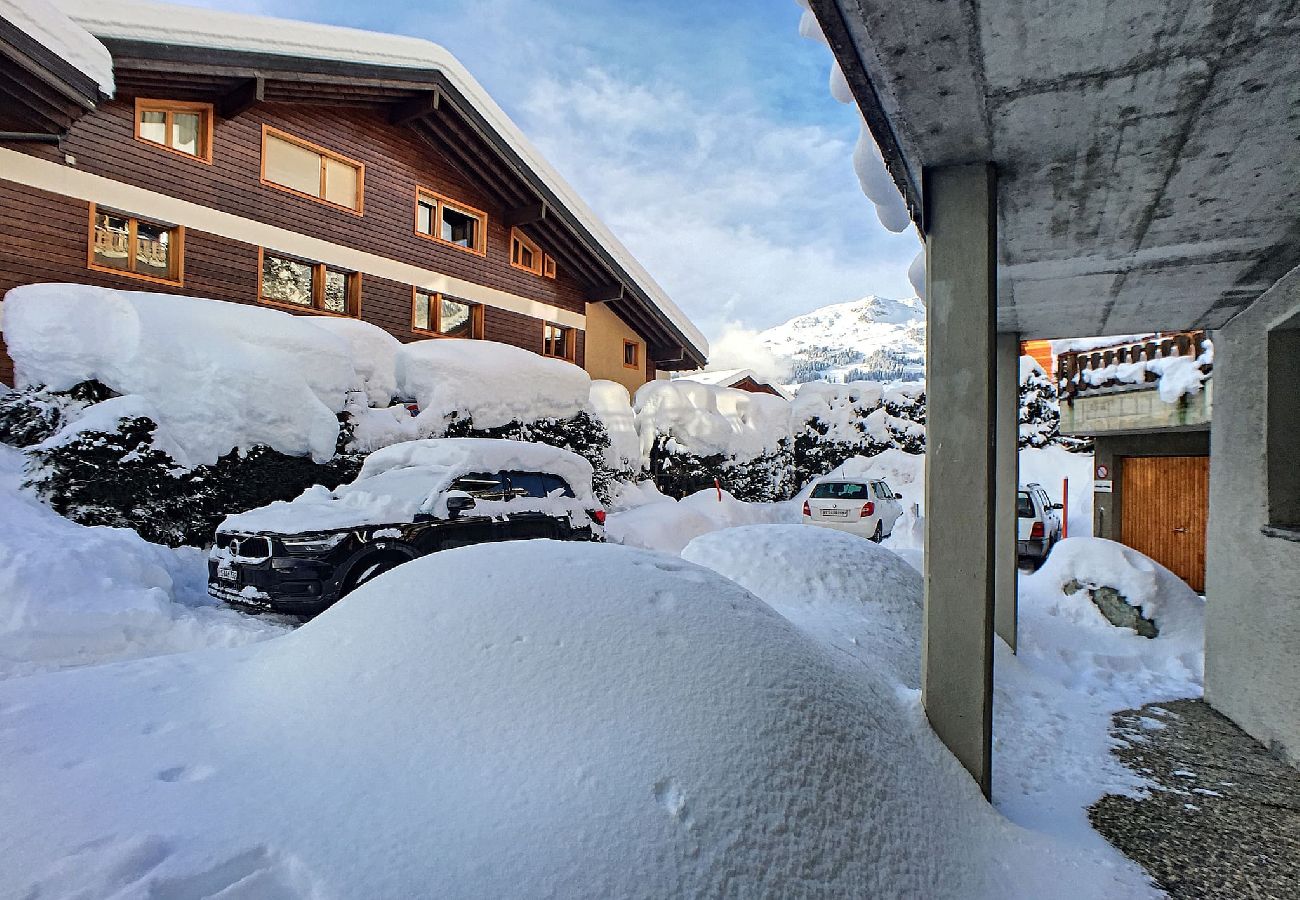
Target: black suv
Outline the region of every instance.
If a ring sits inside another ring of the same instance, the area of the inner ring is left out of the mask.
[[[602,540],[605,514],[592,497],[589,480],[577,489],[558,474],[542,471],[506,470],[494,472],[469,471],[444,477],[445,486],[415,500],[421,510],[403,516],[404,521],[370,521],[349,526],[297,531],[280,528],[256,528],[258,514],[268,511],[283,517],[285,510],[302,507],[295,517],[306,523],[319,511],[323,520],[336,524],[341,503],[327,504],[351,489],[355,494],[377,483],[364,469],[357,480],[330,493],[319,487],[288,503],[280,503],[229,518],[218,530],[208,561],[208,593],[239,608],[309,616],[319,613],[362,584],[400,564],[435,551],[484,542],[546,538],[568,540]],[[376,518],[373,502],[359,518]],[[413,508],[409,497],[396,499],[398,507]]]

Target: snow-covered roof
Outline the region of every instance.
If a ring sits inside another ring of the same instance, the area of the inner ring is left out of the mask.
[[[4,19],[64,61],[93,80],[103,94],[111,96],[114,92],[113,64],[109,52],[92,34],[72,20],[49,0],[0,0],[0,19]]]
[[[699,371],[675,376],[676,379],[688,380],[703,384],[724,387],[731,387],[748,378],[752,379],[755,383],[772,388],[777,395],[790,400],[790,395],[780,386],[766,381],[753,370],[745,368],[710,371]]]
[[[708,340],[529,140],[452,54],[438,44],[419,38],[185,6],[124,0],[110,4],[95,0],[57,0],[62,8],[75,20],[99,38],[243,52],[439,72],[448,81],[556,197],[702,356],[708,356]]]

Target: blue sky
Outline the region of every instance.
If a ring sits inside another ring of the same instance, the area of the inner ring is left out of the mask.
[[[835,102],[828,92],[829,50],[797,34],[801,8],[790,0],[427,0],[189,0],[207,6],[413,35],[439,42],[460,59],[708,336],[736,338],[820,306],[871,294],[911,296],[905,270],[919,247],[914,232],[892,235],[880,226],[852,171],[851,154],[860,123],[855,108]]]

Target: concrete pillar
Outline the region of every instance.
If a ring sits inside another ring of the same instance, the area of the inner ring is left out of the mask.
[[[1018,594],[1016,539],[1017,534],[1016,497],[1019,482],[1018,463],[1019,417],[1019,373],[1020,343],[1018,333],[999,333],[996,337],[996,424],[995,428],[996,522],[995,530],[996,550],[995,573],[995,631],[1015,653],[1017,646],[1017,622]]]
[[[922,671],[922,700],[929,721],[941,739],[977,781],[987,798],[991,788],[992,652],[995,585],[995,453],[996,193],[992,166],[981,164],[926,169],[924,175],[927,270],[927,437],[925,503],[925,600]]]

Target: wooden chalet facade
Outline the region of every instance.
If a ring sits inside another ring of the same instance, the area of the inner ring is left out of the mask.
[[[382,327],[401,341],[446,337],[500,341],[567,360],[634,389],[660,371],[702,366],[708,348],[702,337],[444,50],[422,41],[291,23],[298,41],[277,42],[280,52],[265,52],[253,35],[284,30],[272,19],[178,9],[177,43],[162,42],[138,24],[158,8],[127,6],[124,19],[106,23],[88,16],[79,20],[112,54],[115,96],[67,118],[56,139],[0,134],[0,216],[20,225],[0,247],[0,292],[32,282],[68,282],[192,295],[316,315],[352,315]],[[12,365],[0,344],[0,379],[11,383]]]

